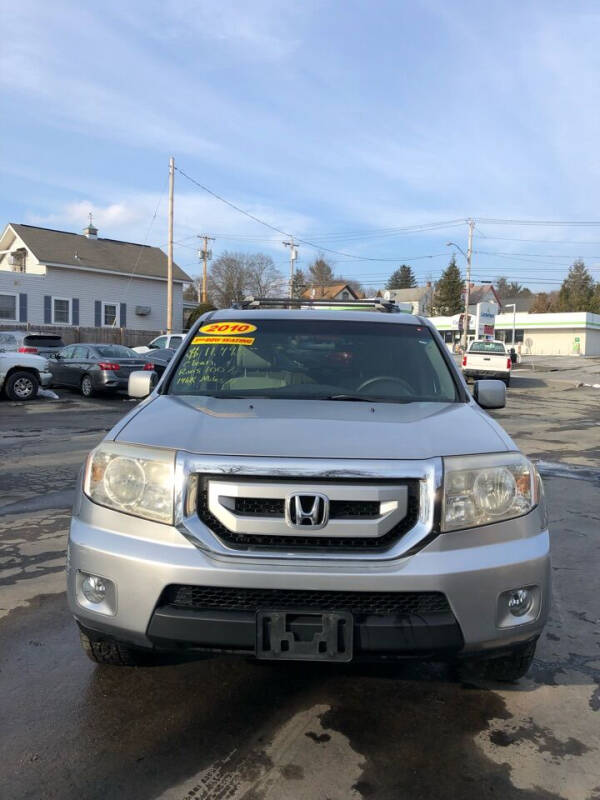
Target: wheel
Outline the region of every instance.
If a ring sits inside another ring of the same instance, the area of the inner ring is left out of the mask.
[[[507,655],[496,658],[481,660],[472,665],[476,672],[478,677],[501,682],[514,682],[525,676],[529,669],[533,660],[536,648],[536,642],[531,642],[526,645],[516,648]]]
[[[10,374],[5,383],[5,393],[10,400],[17,401],[25,401],[34,399],[38,393],[39,383],[38,379],[33,373],[24,371],[17,371]]]
[[[508,375],[504,380],[506,387],[509,387],[510,383],[510,375]]]
[[[81,380],[80,388],[81,390],[81,394],[85,397],[90,397],[94,395],[94,391],[91,379],[89,375],[84,375]]]
[[[118,666],[135,666],[148,662],[152,655],[151,653],[147,655],[144,653],[119,642],[98,638],[93,638],[87,634],[79,630],[81,646],[89,659],[98,664]]]

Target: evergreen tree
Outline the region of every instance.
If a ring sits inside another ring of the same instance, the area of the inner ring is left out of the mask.
[[[315,297],[322,296],[326,287],[332,284],[334,280],[334,276],[332,268],[328,262],[320,255],[310,266],[308,270],[309,284],[316,289]]]
[[[409,265],[403,264],[392,273],[386,284],[385,288],[389,290],[411,288],[417,287],[417,282],[412,269]]]
[[[209,311],[215,310],[215,307],[212,303],[208,302],[198,304],[191,312],[188,318],[187,323],[188,330],[196,320],[201,316]]]
[[[292,296],[296,298],[301,297],[304,291],[307,287],[306,277],[302,269],[295,269],[292,284]]]
[[[439,279],[435,285],[435,291],[433,305],[435,315],[450,316],[464,311],[464,304],[463,295],[464,285],[454,254],[451,260]]]
[[[559,291],[558,302],[558,310],[567,312],[584,311],[591,311],[594,304],[594,282],[582,259],[577,259],[570,268],[567,276],[563,282]]]

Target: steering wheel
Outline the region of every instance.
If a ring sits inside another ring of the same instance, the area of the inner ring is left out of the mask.
[[[408,394],[412,395],[414,393],[413,389],[408,382],[401,378],[393,376],[387,376],[376,376],[366,380],[358,386],[356,391],[359,392],[379,382],[390,382],[398,384],[404,388]]]

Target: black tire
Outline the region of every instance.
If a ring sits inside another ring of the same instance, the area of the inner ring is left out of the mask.
[[[5,382],[4,391],[9,399],[15,401],[26,401],[33,400],[37,395],[39,387],[39,381],[37,377],[34,373],[25,371],[15,371],[10,374]]]
[[[473,665],[479,677],[489,680],[503,682],[514,682],[525,676],[531,665],[535,654],[536,646],[536,642],[531,642],[524,646],[520,646],[507,655],[501,657],[478,661]]]
[[[82,378],[80,384],[80,388],[81,394],[85,397],[89,398],[93,396],[95,392],[94,391],[92,381],[89,375],[85,374]]]
[[[148,656],[144,653],[128,646],[112,640],[97,638],[93,638],[80,630],[80,640],[82,648],[90,660],[98,664],[117,666],[134,666],[149,662]]]
[[[510,386],[510,375],[506,377],[504,382],[507,388]]]

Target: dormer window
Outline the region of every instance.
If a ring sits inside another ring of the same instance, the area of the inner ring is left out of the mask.
[[[9,263],[13,271],[18,272],[26,272],[27,249],[23,247],[15,250],[10,253]]]

